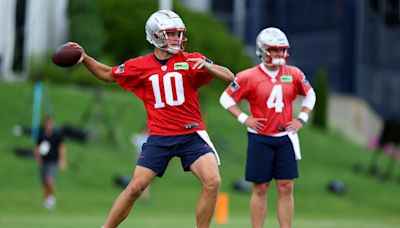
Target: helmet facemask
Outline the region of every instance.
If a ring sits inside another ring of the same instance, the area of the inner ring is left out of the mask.
[[[271,27],[265,29],[261,31],[257,37],[256,47],[256,54],[261,58],[262,62],[269,66],[277,66],[286,64],[289,56],[288,51],[290,46],[286,36],[282,31],[276,28]],[[283,51],[282,57],[276,58],[271,57],[271,51],[275,49]]]
[[[179,51],[183,51],[186,45],[187,38],[184,35],[185,30],[185,26],[181,18],[177,14],[172,11],[166,10],[161,10],[152,14],[147,21],[145,26],[146,36],[147,41],[153,45],[158,48],[169,52],[170,53],[175,54],[179,52]],[[178,37],[177,38],[173,37],[169,37],[169,34],[175,36],[175,33]]]
[[[159,40],[159,42],[160,46],[156,46],[161,49],[169,52],[173,54],[175,54],[179,52],[184,50],[186,46],[187,39],[184,35],[185,29],[166,29],[168,30],[163,30],[159,32],[154,34],[154,38]],[[171,37],[167,34],[174,34],[172,33],[177,33],[177,38]]]
[[[284,65],[287,63],[289,55],[288,51],[289,47],[287,46],[268,46],[266,45],[262,48],[257,48],[257,54],[261,59],[263,63],[270,66],[274,65],[281,66],[279,65]],[[277,58],[273,58],[271,55],[271,51],[273,50],[277,50],[282,51],[280,50],[281,48],[283,52],[282,57]]]

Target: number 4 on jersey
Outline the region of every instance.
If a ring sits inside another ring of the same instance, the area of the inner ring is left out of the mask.
[[[282,85],[274,85],[267,101],[267,107],[270,108],[275,108],[275,112],[282,112],[284,105],[283,100]]]

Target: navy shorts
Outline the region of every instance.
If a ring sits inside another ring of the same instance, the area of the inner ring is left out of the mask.
[[[190,167],[193,162],[206,153],[213,152],[213,149],[196,133],[192,133],[190,134],[174,136],[160,136],[150,135],[146,143],[142,147],[142,151],[139,156],[137,160],[137,165],[145,167],[150,169],[154,171],[158,175],[156,176],[162,177],[167,167],[169,162],[172,158],[176,156],[180,158],[182,166],[185,171],[190,171]]]
[[[255,183],[263,183],[271,181],[273,179],[293,179],[298,178],[298,172],[297,161],[295,158],[293,146],[291,141],[288,136],[275,137],[250,133],[248,133],[247,161],[246,162],[246,180]]]
[[[42,183],[45,183],[47,178],[49,177],[54,179],[56,175],[57,169],[57,162],[53,161],[55,162],[43,162],[40,167],[40,175]]]

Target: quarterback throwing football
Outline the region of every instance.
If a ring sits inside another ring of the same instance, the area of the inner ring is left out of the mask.
[[[111,67],[103,64],[88,56],[79,44],[70,41],[69,45],[81,48],[83,53],[81,60],[85,66],[95,77],[106,82],[117,82],[123,89],[131,91],[142,100],[147,111],[148,119],[149,138],[143,147],[131,180],[129,184],[116,200],[103,226],[107,228],[115,227],[127,217],[134,203],[156,175],[162,177],[171,158],[176,156],[180,158],[184,170],[193,172],[201,183],[202,189],[196,210],[196,227],[201,228],[208,228],[213,215],[220,186],[219,158],[205,130],[201,117],[198,98],[198,89],[209,82],[212,76],[226,82],[233,82],[234,75],[229,69],[215,64],[199,53],[188,53],[183,51],[187,40],[184,35],[185,26],[181,18],[174,12],[167,10],[161,10],[154,13],[148,18],[145,27],[147,41],[154,45],[154,53],[128,60],[119,66]]]

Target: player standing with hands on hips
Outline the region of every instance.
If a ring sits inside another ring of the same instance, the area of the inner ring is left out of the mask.
[[[88,56],[78,44],[70,42],[69,45],[81,48],[83,53],[81,60],[87,69],[97,78],[106,82],[116,82],[125,90],[129,90],[142,100],[147,111],[149,135],[148,141],[144,144],[131,180],[129,184],[116,200],[103,226],[107,228],[117,227],[128,215],[135,202],[155,176],[162,177],[170,159],[176,156],[180,158],[184,171],[191,171],[200,181],[202,188],[196,210],[196,228],[209,228],[214,211],[221,181],[218,167],[219,158],[206,132],[201,119],[198,97],[198,89],[207,83],[214,77],[226,82],[232,82],[235,75],[228,69],[214,63],[199,53],[188,53],[183,51],[187,40],[184,35],[185,26],[181,18],[174,12],[167,10],[161,10],[152,14],[145,24],[146,38],[154,47],[154,53],[128,60],[123,64],[113,67],[105,65]]]
[[[271,27],[263,30],[259,33],[256,43],[257,48],[256,52],[263,62],[259,65],[238,73],[236,78],[220,97],[220,103],[226,109],[241,123],[248,127],[248,140],[246,170],[246,180],[253,183],[253,188],[250,203],[250,214],[253,228],[262,228],[265,222],[267,193],[271,180],[275,179],[279,197],[277,211],[280,228],[288,228],[292,227],[294,204],[293,190],[294,186],[293,180],[298,177],[297,160],[301,159],[298,137],[296,133],[307,121],[308,117],[316,102],[316,95],[301,70],[293,66],[286,65],[288,56],[289,43],[285,34],[279,29]],[[293,118],[292,104],[297,95],[304,96],[301,111],[296,118]],[[249,103],[252,115],[248,115],[241,111],[237,104],[241,99],[246,99]]]

